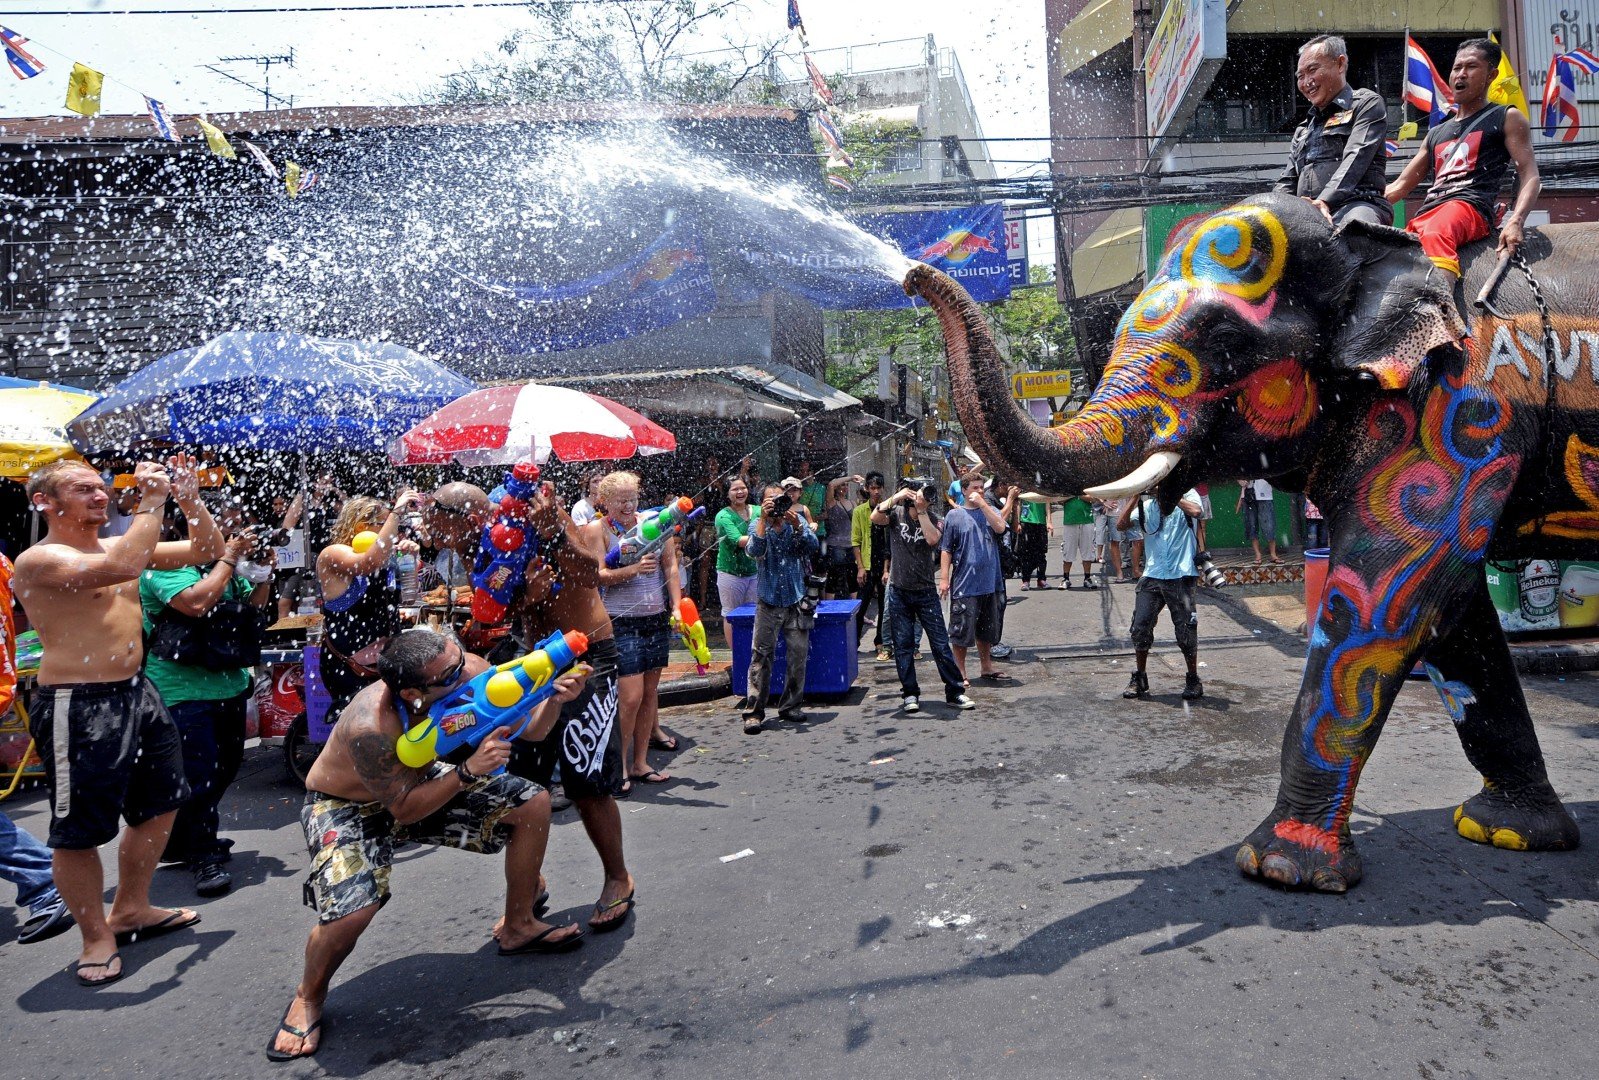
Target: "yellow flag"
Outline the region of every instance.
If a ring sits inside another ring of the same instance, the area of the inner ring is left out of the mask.
[[[1417,121],[1412,121],[1401,124],[1398,130],[1397,137],[1398,140],[1404,140],[1417,138],[1419,133],[1419,126]]]
[[[293,161],[286,161],[284,175],[287,192],[291,198],[297,197],[300,191],[302,172],[301,167]]]
[[[200,116],[195,116],[196,121],[203,131],[208,147],[212,153],[224,158],[235,159],[236,154],[223,131]]]
[[[65,106],[69,110],[86,117],[92,116],[98,113],[101,107],[101,97],[104,75],[99,72],[75,62],[70,76]]]
[[[1501,53],[1497,74],[1488,91],[1487,96],[1488,101],[1518,108],[1524,115],[1531,116],[1529,106],[1518,76],[1509,62],[1508,55]],[[1489,33],[1489,39],[1497,43],[1496,35]]]

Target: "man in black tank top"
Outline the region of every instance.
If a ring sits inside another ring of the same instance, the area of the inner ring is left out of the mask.
[[[1485,96],[1498,70],[1501,48],[1486,38],[1469,40],[1459,45],[1449,79],[1459,107],[1454,117],[1430,129],[1422,149],[1384,193],[1394,204],[1411,192],[1431,171],[1434,177],[1428,194],[1405,228],[1417,236],[1425,253],[1435,266],[1460,276],[1459,246],[1490,235],[1496,202],[1512,162],[1520,180],[1516,200],[1501,222],[1498,251],[1513,253],[1522,242],[1524,223],[1541,189],[1526,116],[1513,107],[1490,104]]]

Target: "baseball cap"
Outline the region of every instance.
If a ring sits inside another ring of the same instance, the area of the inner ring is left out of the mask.
[[[786,489],[791,487],[796,488],[803,489],[804,486],[801,480],[793,476],[790,476],[783,479],[780,483],[780,487]]]

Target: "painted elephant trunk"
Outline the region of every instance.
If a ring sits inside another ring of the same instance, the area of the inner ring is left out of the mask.
[[[1108,445],[1098,424],[1073,421],[1056,428],[1042,428],[1013,400],[1007,371],[980,308],[953,278],[920,262],[908,272],[903,285],[908,294],[926,299],[938,318],[943,333],[953,402],[969,442],[987,465],[1004,480],[1051,495],[1074,495],[1103,485],[1118,486],[1135,464]],[[1177,456],[1171,453],[1171,463],[1164,466],[1168,473]]]

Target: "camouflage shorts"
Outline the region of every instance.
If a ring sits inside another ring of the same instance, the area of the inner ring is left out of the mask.
[[[308,790],[301,817],[312,861],[303,901],[317,911],[320,923],[331,922],[370,905],[386,903],[390,896],[390,872],[397,843],[413,842],[489,854],[501,851],[510,837],[510,828],[501,824],[505,816],[541,793],[540,785],[507,772],[477,780],[434,813],[410,825],[399,825],[378,801],[363,803]],[[438,761],[430,767],[429,780],[449,771],[450,766]]]

